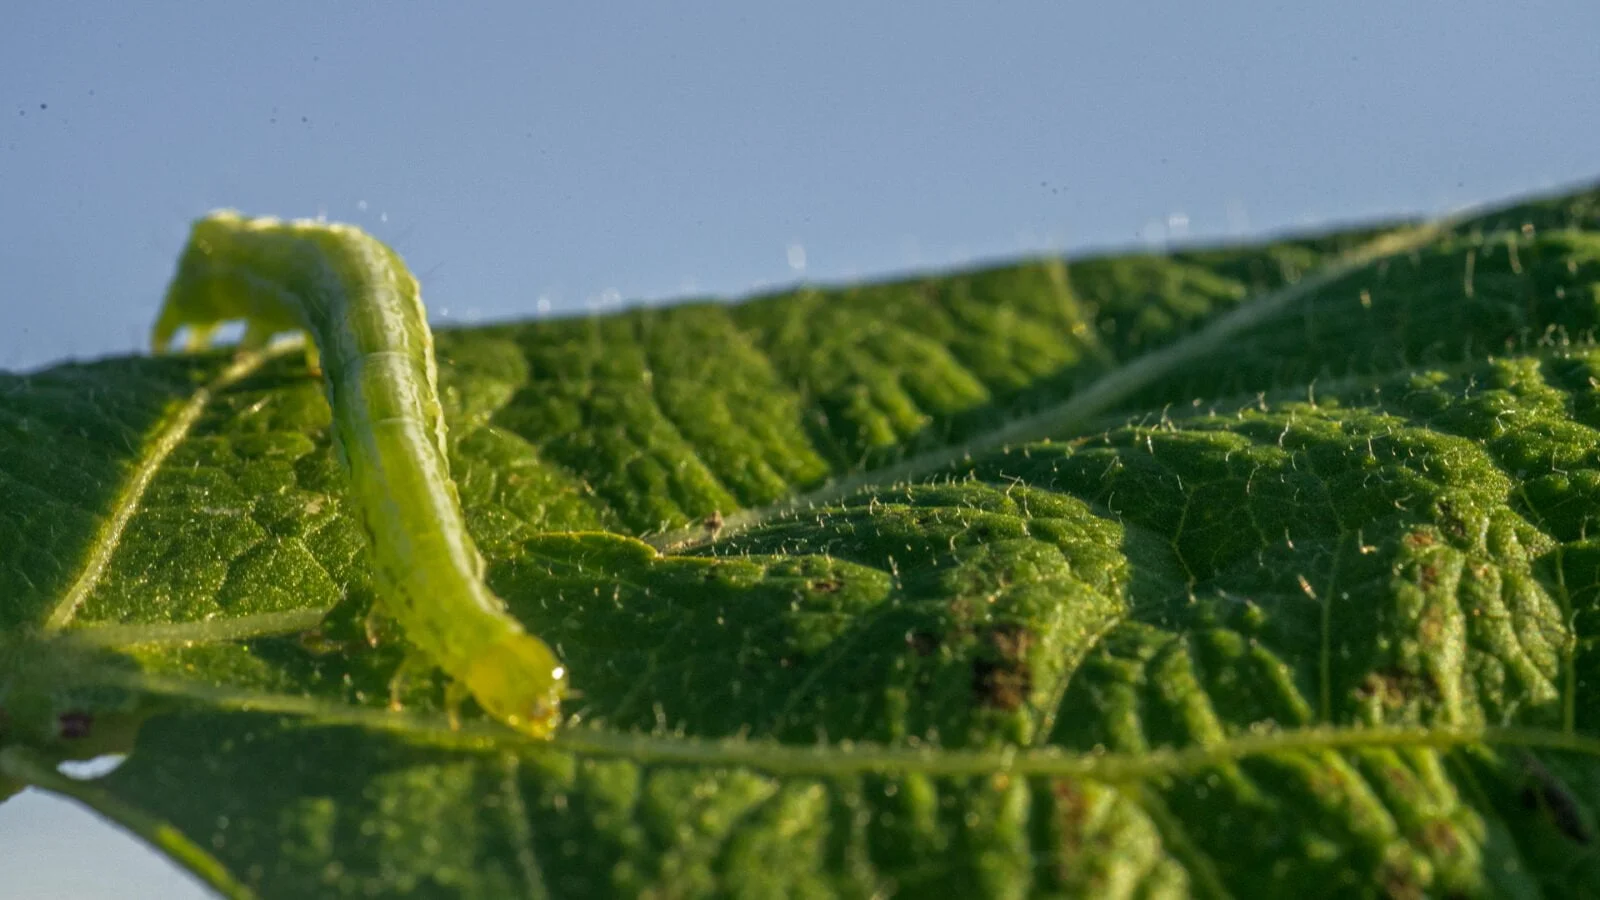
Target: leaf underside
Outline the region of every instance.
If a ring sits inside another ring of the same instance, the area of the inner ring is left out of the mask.
[[[73,794],[151,840],[226,893],[271,896],[1351,896],[1600,896],[1600,544],[1587,530],[1600,505],[1600,192],[1538,200],[1425,230],[1402,224],[1226,249],[1034,262],[836,289],[437,333],[455,477],[493,589],[570,664],[575,720],[550,744],[525,739],[473,714],[451,731],[437,674],[398,681],[402,712],[387,709],[405,641],[392,628],[367,641],[368,586],[360,532],[346,509],[321,390],[298,354],[113,359],[0,378],[0,777]],[[92,782],[52,777],[55,760],[85,754],[65,714],[136,723],[123,766]]]

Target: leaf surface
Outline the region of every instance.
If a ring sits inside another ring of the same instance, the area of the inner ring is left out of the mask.
[[[574,672],[573,721],[549,744],[525,739],[473,714],[452,731],[438,675],[393,680],[406,651],[398,632],[365,628],[372,601],[359,528],[347,513],[320,387],[291,349],[264,357],[122,358],[0,379],[0,778],[74,795],[152,841],[230,895],[357,896],[1588,896],[1600,893],[1599,543],[1587,534],[1599,499],[1600,195],[1586,191],[1433,225],[1406,224],[1232,248],[1033,262],[875,284],[437,334],[454,472],[493,587]],[[126,750],[122,767],[95,781],[58,775],[56,761]]]

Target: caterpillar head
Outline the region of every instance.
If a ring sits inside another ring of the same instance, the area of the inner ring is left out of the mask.
[[[525,633],[509,634],[490,644],[475,657],[460,679],[485,711],[516,729],[536,737],[548,737],[560,723],[560,703],[567,690],[566,669],[550,648],[541,640]]]

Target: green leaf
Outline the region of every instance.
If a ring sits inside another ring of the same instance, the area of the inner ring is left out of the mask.
[[[573,720],[550,743],[526,739],[472,712],[452,731],[437,674],[390,683],[406,651],[398,632],[369,644],[363,622],[372,601],[360,531],[347,513],[321,391],[297,354],[111,359],[0,379],[0,790],[31,783],[75,797],[137,832],[228,895],[303,896],[1570,896],[1600,896],[1600,541],[1588,534],[1600,502],[1600,192],[1581,192],[1436,225],[1371,228],[1253,246],[1020,264],[846,288],[438,333],[455,477],[494,590],[571,665]],[[120,769],[92,781],[59,774],[58,761],[127,751]]]

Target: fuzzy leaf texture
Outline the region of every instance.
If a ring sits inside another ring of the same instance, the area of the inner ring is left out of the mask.
[[[1432,224],[1404,223],[1241,247],[1042,261],[833,289],[437,333],[455,479],[494,591],[568,662],[577,694],[554,741],[529,740],[474,712],[452,730],[437,673],[392,681],[407,651],[399,631],[365,627],[373,593],[330,443],[328,405],[299,353],[111,359],[0,379],[0,794],[29,783],[76,798],[154,844],[227,896],[297,897],[1028,897],[1600,896],[1600,543],[1588,533],[1600,512],[1600,193],[1590,190]],[[69,778],[56,764],[112,751],[128,757],[103,778]]]

